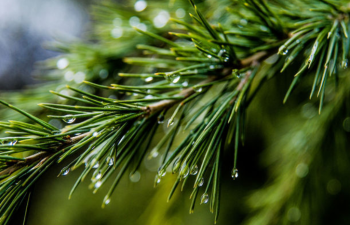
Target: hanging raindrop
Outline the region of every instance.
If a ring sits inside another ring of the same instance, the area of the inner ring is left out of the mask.
[[[204,202],[204,204],[208,203],[209,199],[209,195],[206,193],[204,193],[201,197],[201,203],[199,204],[203,204]]]
[[[174,121],[170,119],[168,121],[168,126],[172,126],[174,123]]]
[[[17,140],[13,140],[13,141],[8,143],[8,145],[12,146],[16,145],[18,141]]]
[[[238,169],[234,168],[232,171],[231,176],[234,180],[238,178]]]
[[[181,171],[182,175],[183,173],[183,178],[186,178],[189,174],[189,168],[185,165],[184,165]]]
[[[103,184],[101,183],[103,182],[100,181],[96,182],[94,187],[97,188],[98,188]]]
[[[200,187],[202,187],[204,184],[204,178],[202,177],[198,185]]]
[[[66,169],[62,175],[66,176],[67,175],[69,174],[70,170],[71,169],[67,169],[67,171]]]
[[[287,55],[289,51],[288,49],[285,49],[282,54],[283,55]]]
[[[196,175],[198,172],[198,167],[199,166],[196,165],[192,166],[190,173],[192,175]]]
[[[164,114],[163,116],[162,114],[158,116],[158,124],[160,124],[164,123]]]
[[[102,178],[102,174],[100,173],[98,173],[95,178],[97,180],[98,180]]]
[[[95,169],[99,167],[99,163],[98,162],[92,167]]]
[[[110,158],[108,164],[109,166],[113,166],[114,164],[114,159],[112,158]]]

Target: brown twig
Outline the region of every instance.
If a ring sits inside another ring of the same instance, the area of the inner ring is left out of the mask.
[[[37,165],[41,164],[51,157],[55,152],[42,151],[35,154],[29,156],[25,158],[25,161],[20,161],[16,162],[16,163],[0,172],[0,176],[4,175],[11,174],[16,171],[22,168],[38,161],[40,162]],[[74,143],[89,135],[92,132],[88,132],[77,136],[71,137],[70,137],[66,140],[66,144],[63,148],[70,144]]]

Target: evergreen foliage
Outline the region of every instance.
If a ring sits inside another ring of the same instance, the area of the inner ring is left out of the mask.
[[[177,177],[168,197],[168,202],[176,190],[192,186],[190,213],[194,211],[196,200],[203,204],[208,203],[215,222],[219,219],[220,192],[223,158],[229,152],[233,153],[231,177],[238,179],[239,147],[244,144],[246,133],[246,115],[249,106],[257,110],[262,104],[257,99],[262,86],[273,76],[288,76],[295,73],[289,89],[282,89],[285,93],[284,103],[293,94],[293,90],[299,86],[303,93],[299,98],[310,97],[312,104],[317,97],[319,104],[318,115],[308,120],[297,118],[292,122],[299,124],[298,129],[285,131],[283,137],[272,138],[275,144],[261,155],[266,165],[272,172],[267,186],[253,193],[247,201],[256,213],[247,220],[246,224],[281,224],[298,221],[308,225],[314,218],[303,215],[300,220],[300,209],[308,208],[317,216],[322,210],[313,199],[314,187],[327,180],[316,174],[327,162],[339,167],[339,174],[345,176],[348,169],[346,148],[348,144],[342,123],[348,112],[349,78],[347,68],[350,42],[349,3],[345,0],[295,0],[291,1],[277,0],[213,1],[155,1],[147,1],[147,10],[128,4],[122,7],[109,2],[100,3],[93,8],[94,25],[89,34],[89,40],[72,43],[57,42],[49,46],[65,53],[64,58],[51,59],[40,64],[38,71],[49,75],[39,77],[48,80],[40,89],[34,87],[25,91],[32,99],[23,98],[23,93],[2,93],[2,119],[9,121],[0,123],[0,127],[7,133],[1,138],[0,153],[0,224],[8,224],[18,207],[26,202],[34,183],[54,164],[67,162],[67,157],[74,156],[58,175],[64,175],[81,167],[85,167],[70,193],[69,198],[83,180],[91,177],[91,187],[95,193],[109,180],[114,180],[102,203],[103,208],[108,203],[120,180],[127,172],[132,176],[139,168],[144,158],[162,157],[153,185],[158,184],[166,173],[173,173]],[[166,123],[169,131],[159,140],[152,139],[162,123]],[[62,127],[48,122],[41,114],[48,114],[48,118],[65,121],[66,125]],[[350,120],[344,123],[344,129],[350,131]],[[39,99],[47,102],[39,104],[41,108],[33,105]],[[189,175],[195,176],[194,182],[190,184]],[[19,117],[12,112],[17,112],[25,117]],[[330,153],[331,149],[336,149],[337,154]],[[51,94],[42,91],[52,89]]]

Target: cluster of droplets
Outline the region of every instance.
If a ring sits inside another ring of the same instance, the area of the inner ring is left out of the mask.
[[[8,144],[9,146],[13,146],[16,145],[18,141],[16,140],[12,140],[14,141],[10,141]]]

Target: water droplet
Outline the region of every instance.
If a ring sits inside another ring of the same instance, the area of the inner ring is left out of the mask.
[[[202,92],[203,90],[203,88],[201,87],[197,88],[194,88],[194,91],[198,93]]]
[[[188,81],[184,81],[182,84],[182,86],[187,87],[188,85]]]
[[[164,123],[164,115],[160,114],[162,115],[159,115],[157,119],[158,119],[158,124],[160,124]]]
[[[192,166],[190,173],[192,175],[196,175],[198,172],[198,167],[199,166],[196,165]]]
[[[174,121],[170,119],[168,121],[168,126],[170,126],[174,125]]]
[[[209,69],[215,69],[217,67],[215,65],[211,65],[210,64]]]
[[[163,169],[159,168],[158,172],[158,176],[163,177],[166,175],[166,171]]]
[[[69,124],[71,124],[75,122],[76,118],[74,117],[72,116],[74,115],[67,115],[67,117],[63,119],[63,121]]]
[[[182,178],[186,178],[189,174],[190,170],[189,172],[189,168],[185,165],[184,165],[181,170]]]
[[[97,188],[101,187],[102,183],[103,182],[99,181],[95,183],[94,187]]]
[[[268,28],[262,25],[260,26],[260,30],[264,31],[268,31]]]
[[[96,137],[100,134],[98,132],[94,132],[93,135],[95,137]]]
[[[118,145],[124,140],[125,136],[124,134],[123,136],[118,143]]]
[[[174,161],[172,170],[174,174],[176,172],[177,172],[181,165],[181,163],[180,158],[176,158]]]
[[[145,10],[147,6],[147,2],[143,0],[141,0],[137,1],[134,5],[135,11],[140,12],[144,10],[144,8]]]
[[[56,65],[58,69],[62,69],[61,70],[66,68],[69,64],[69,63],[68,59],[64,58],[62,58],[58,60]]]
[[[209,195],[206,193],[205,193],[201,196],[201,200],[200,204],[204,204],[203,203],[205,204],[208,203],[209,199]]]
[[[96,175],[95,179],[98,180],[102,178],[102,174],[100,172]]]
[[[176,83],[182,78],[180,76],[176,75],[172,76],[170,78],[172,82],[172,83]]]
[[[212,55],[207,55],[208,58],[212,58]]]
[[[152,153],[152,157],[155,158],[159,155],[159,152],[157,151],[153,151]]]
[[[110,199],[106,199],[104,203],[105,203],[105,205],[109,204],[111,200]]]
[[[240,24],[244,26],[248,24],[248,21],[245,19],[241,19],[240,22]]]
[[[153,79],[153,77],[147,77],[146,79],[145,77],[145,82],[151,82]]]
[[[138,171],[136,171],[136,172],[132,174],[131,172],[129,177],[131,182],[138,182],[139,181],[141,177],[141,173]]]
[[[160,176],[156,175],[155,180],[156,184],[158,184],[162,181],[161,180]]]
[[[342,61],[342,67],[343,69],[347,69],[348,65],[348,59],[346,59]]]
[[[234,168],[232,171],[231,176],[234,180],[238,178],[238,169]]]
[[[311,53],[309,57],[308,61],[309,65],[313,60],[318,46],[318,41],[315,41],[315,42],[311,51]]]
[[[218,54],[218,56],[222,57],[223,56],[227,53],[226,49],[221,49]]]
[[[184,9],[182,8],[178,8],[175,13],[178,18],[182,18],[185,17],[186,13]]]
[[[92,167],[95,169],[99,167],[99,163],[97,163]]]
[[[202,177],[198,185],[200,187],[202,187],[204,184],[204,178]]]
[[[289,51],[288,49],[285,49],[282,54],[283,55],[287,55]]]
[[[332,34],[332,32],[328,32],[327,36],[328,40]]]
[[[113,166],[114,164],[114,159],[112,158],[110,158],[108,164],[109,166]]]
[[[224,60],[225,63],[227,63],[231,61],[231,58],[229,57],[225,57]]]
[[[71,169],[67,169],[67,171],[66,169],[62,175],[66,176],[67,175],[69,174],[70,170]]]

